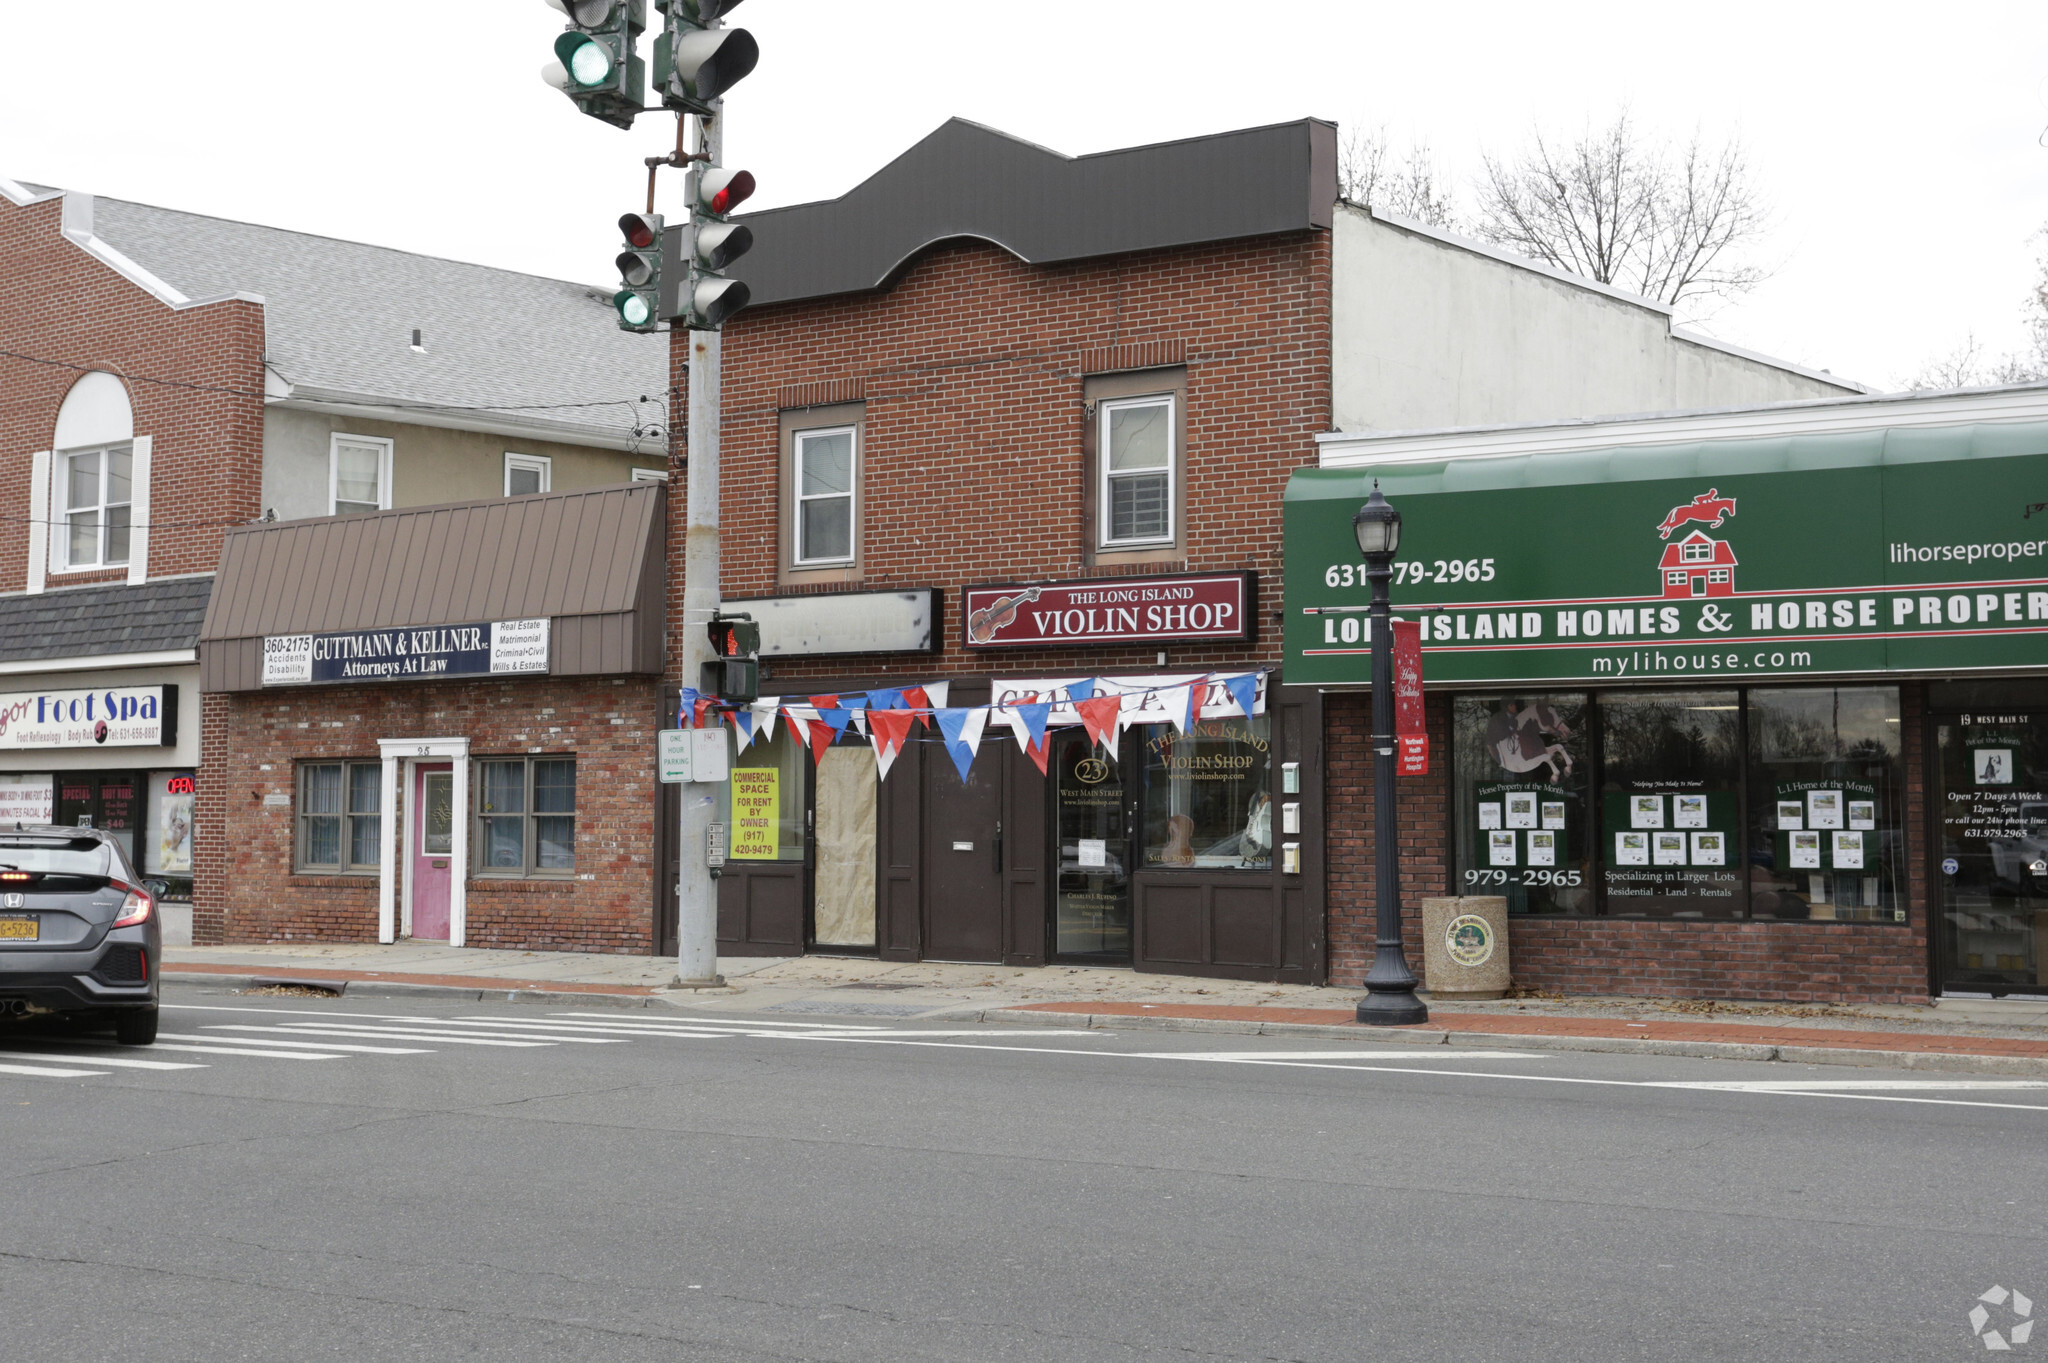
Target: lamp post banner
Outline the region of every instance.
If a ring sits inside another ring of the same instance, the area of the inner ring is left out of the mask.
[[[2048,666],[2048,424],[2011,425],[1717,442],[1709,445],[1296,471],[1285,505],[1286,684],[1369,684],[1368,587],[1351,524],[1375,477],[1403,517],[1402,549],[1391,588],[1395,612],[1430,610],[1413,623],[1431,683],[1562,681],[1615,683]]]

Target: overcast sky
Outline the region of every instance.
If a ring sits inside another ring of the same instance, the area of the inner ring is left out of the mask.
[[[1428,141],[1446,169],[1469,175],[1483,149],[1512,149],[1536,126],[1567,133],[1626,108],[1658,136],[1740,134],[1774,208],[1767,283],[1712,318],[1708,330],[1737,343],[1888,387],[1973,333],[1992,352],[2022,347],[2021,310],[2048,217],[2048,4],[1530,4],[1388,5],[1361,0],[1096,0],[1058,5],[972,0],[750,0],[732,18],[760,40],[762,66],[728,98],[728,159],[757,173],[763,206],[839,195],[953,114],[1074,154],[1314,115]],[[147,0],[0,0],[0,49],[12,58],[0,92],[0,175],[606,284],[617,214],[640,206],[644,155],[667,149],[674,120],[650,114],[628,133],[583,117],[537,77],[562,18],[540,0],[408,0],[399,6],[240,0],[199,5]]]

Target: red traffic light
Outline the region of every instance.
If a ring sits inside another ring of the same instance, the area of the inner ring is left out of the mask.
[[[699,202],[708,211],[717,215],[726,215],[755,193],[756,181],[750,171],[707,167],[700,174],[698,193]]]
[[[655,244],[659,235],[658,228],[647,218],[641,215],[628,213],[619,219],[619,228],[627,244],[636,249],[645,249]]]

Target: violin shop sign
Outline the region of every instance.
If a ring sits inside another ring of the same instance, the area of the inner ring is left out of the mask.
[[[976,649],[1203,640],[1236,641],[1251,639],[1255,600],[1255,575],[1244,573],[1107,578],[1039,584],[971,587],[964,592],[962,624],[965,646]]]

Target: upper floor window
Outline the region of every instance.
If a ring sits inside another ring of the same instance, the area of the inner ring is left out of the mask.
[[[1101,543],[1105,548],[1171,543],[1176,536],[1174,402],[1171,394],[1102,402],[1099,408],[1100,485],[1098,492]]]
[[[127,564],[130,556],[132,493],[132,454],[128,446],[62,454],[59,481],[63,496],[62,532],[65,536],[64,564],[73,569]]]
[[[551,491],[551,458],[506,452],[505,456],[504,481],[504,494],[510,497]]]
[[[661,482],[665,483],[669,481],[668,470],[643,467],[634,467],[631,471],[630,478],[631,482]]]
[[[393,442],[389,439],[338,434],[333,434],[331,446],[329,514],[343,514],[375,511],[390,508],[391,465]]]
[[[850,563],[854,558],[854,533],[856,504],[856,428],[846,426],[795,432],[794,467],[796,489],[794,523],[794,562],[800,566]]]
[[[1714,545],[1710,542],[1702,540],[1684,543],[1681,547],[1681,557],[1684,562],[1711,562],[1714,552]]]

